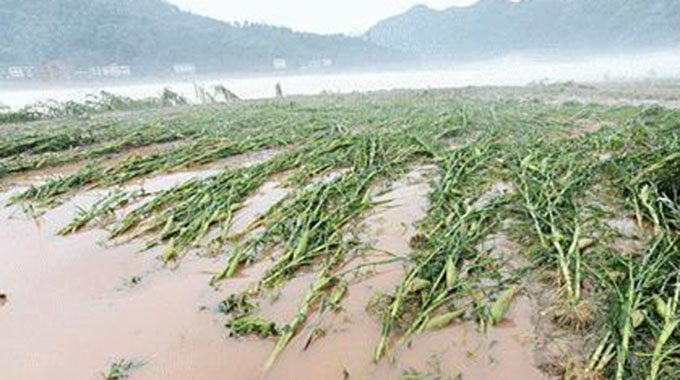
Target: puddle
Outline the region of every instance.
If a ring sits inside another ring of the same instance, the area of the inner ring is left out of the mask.
[[[242,234],[250,236],[263,232],[261,227],[255,228],[251,232],[249,229],[260,217],[264,215],[274,206],[286,197],[293,190],[282,185],[286,178],[285,174],[279,174],[265,183],[252,195],[245,201],[242,207],[235,212],[228,229],[224,230],[222,226],[214,226],[210,228],[205,238],[202,239],[202,244],[209,246],[217,239],[221,239],[223,245],[214,246],[209,248],[212,254],[218,254],[221,252],[227,252],[229,248],[233,248],[233,243],[229,242],[229,238],[234,237],[242,238]]]
[[[88,161],[80,161],[52,167],[42,168],[25,172],[12,174],[2,180],[2,182],[20,185],[40,185],[57,178],[74,174],[87,165]],[[161,153],[179,147],[183,143],[177,142],[169,142],[171,143],[156,144],[124,150],[117,153],[112,153],[106,156],[99,158],[94,161],[108,167],[127,158],[133,156],[143,156]],[[41,156],[30,156],[34,158],[37,162]]]
[[[181,170],[169,173],[162,174],[158,174],[131,182],[127,187],[129,189],[138,189],[142,188],[148,192],[158,192],[170,189],[192,179],[204,179],[218,175],[229,169],[229,170],[253,166],[267,161],[279,154],[282,150],[272,149],[268,150],[249,152],[219,160],[203,165],[196,166],[186,170]]]
[[[77,172],[86,165],[82,163],[73,163],[71,164],[63,165],[56,167],[52,167],[33,170],[26,172],[10,174],[5,178],[0,181],[0,183],[3,183],[15,185],[31,185],[38,186],[60,177],[71,175]]]
[[[279,202],[292,191],[290,189],[283,187],[279,181],[269,181],[262,186],[255,195],[251,196],[245,203],[243,207],[235,214],[230,227],[230,233],[236,235],[243,232],[259,217],[265,214],[268,210]]]
[[[424,368],[423,358],[430,356],[438,358],[444,372],[450,375],[459,375],[466,380],[542,380],[547,378],[534,364],[533,353],[538,340],[534,330],[534,304],[527,296],[517,297],[502,326],[490,327],[486,333],[479,333],[477,324],[464,323],[442,330],[417,336],[412,339],[411,348],[403,348],[399,360],[400,364],[416,368]]]
[[[310,288],[317,278],[318,273],[309,271],[299,273],[296,277],[292,279],[284,286],[280,289],[276,289],[271,291],[266,291],[259,301],[259,309],[256,314],[276,323],[279,326],[285,326],[293,319],[298,311],[298,307],[302,304]],[[272,264],[271,260],[267,259],[262,261],[267,264],[262,266],[268,269]],[[297,337],[305,334],[303,333]]]
[[[337,179],[351,170],[347,168],[341,168],[343,169],[338,169],[326,172],[318,176],[313,177],[310,181],[309,186],[314,186],[327,184]]]
[[[205,170],[203,171],[185,171],[168,174],[159,175],[134,181],[130,184],[125,186],[125,189],[130,191],[142,189],[147,192],[151,193],[155,193],[171,189],[172,188],[188,181],[196,179],[206,179],[218,175],[223,171],[219,170]]]
[[[529,261],[524,257],[519,254],[522,248],[519,244],[513,242],[504,232],[499,232],[486,238],[477,248],[481,252],[486,252],[492,257],[498,260],[502,264],[501,271],[504,275],[508,275],[525,268],[531,265]]]
[[[391,185],[389,191],[375,197],[373,201],[380,203],[364,221],[362,240],[371,245],[372,249],[364,256],[358,259],[354,265],[364,265],[382,262],[397,257],[406,257],[411,251],[410,240],[418,234],[416,223],[425,218],[429,204],[428,199],[431,189],[428,177],[433,170],[430,166],[409,172],[405,177]],[[392,292],[401,281],[404,274],[403,263],[397,262],[391,264],[376,266],[369,266],[367,271],[371,278],[358,284],[367,293],[363,300],[363,308],[375,292]]]
[[[268,161],[281,153],[285,150],[279,149],[275,149],[269,149],[258,151],[248,152],[212,162],[198,167],[197,170],[219,170],[250,167]]]
[[[640,254],[644,252],[649,242],[649,238],[653,233],[653,227],[649,226],[640,227],[636,219],[631,216],[624,216],[619,218],[606,220],[604,222],[607,226],[613,230],[617,235],[609,247],[623,254]]]
[[[612,229],[618,233],[621,237],[629,239],[641,239],[646,236],[646,232],[639,226],[637,221],[634,217],[630,216],[626,216],[619,218],[606,220],[605,223]]]
[[[471,209],[475,210],[479,210],[488,206],[494,201],[501,197],[509,194],[513,194],[515,191],[513,184],[506,182],[499,181],[492,184],[491,188],[479,197],[475,202],[470,205]]]

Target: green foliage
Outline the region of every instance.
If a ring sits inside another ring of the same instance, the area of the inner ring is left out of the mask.
[[[264,339],[274,336],[278,336],[280,333],[278,329],[274,323],[263,318],[255,316],[240,316],[234,318],[224,325],[232,330],[232,336],[245,336],[254,335]]]
[[[289,29],[259,24],[230,24],[186,12],[162,0],[7,0],[0,5],[0,64],[40,65],[53,60],[58,60],[77,66],[107,65],[113,63],[131,65],[135,74],[157,74],[171,72],[173,63],[193,61],[201,72],[222,72],[271,70],[272,58],[285,57],[292,68],[313,59],[331,58],[338,66],[364,65],[379,58],[387,62],[401,56],[360,39],[341,36],[324,36],[295,32]]]

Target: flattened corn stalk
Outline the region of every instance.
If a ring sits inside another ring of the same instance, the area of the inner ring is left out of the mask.
[[[260,283],[269,288],[296,271],[299,267],[309,264],[310,259],[341,244],[343,235],[342,229],[371,207],[369,190],[377,181],[388,179],[403,170],[406,164],[419,158],[434,153],[409,140],[401,138],[395,141],[393,136],[378,136],[353,137],[354,144],[336,144],[339,148],[332,148],[331,154],[319,155],[317,161],[309,160],[296,179],[303,182],[310,177],[333,170],[347,169],[342,173],[328,181],[302,188],[285,199],[252,225],[251,229],[264,227],[264,232],[233,250],[228,265],[220,275],[213,279],[213,283],[233,276],[242,264],[258,259],[260,253],[281,244],[285,247],[276,264]]]
[[[461,268],[467,259],[464,276],[474,277],[483,264],[484,259],[476,256],[476,245],[490,230],[493,224],[491,217],[496,202],[477,210],[467,203],[462,190],[469,182],[473,176],[483,175],[486,167],[490,164],[498,147],[493,144],[490,137],[484,136],[477,143],[450,153],[443,163],[441,176],[432,196],[432,204],[428,213],[427,228],[429,232],[425,239],[425,250],[415,257],[415,267],[409,271],[401,285],[397,288],[390,304],[384,315],[381,338],[375,350],[374,361],[380,360],[387,351],[395,325],[407,308],[408,302],[415,311],[408,321],[406,330],[402,335],[401,342],[414,333],[443,327],[463,315],[466,311],[459,301],[454,307],[452,301],[462,298],[462,294],[469,288],[466,282],[473,282],[470,278],[462,280]],[[441,309],[454,308],[442,314]]]
[[[209,163],[243,153],[280,145],[279,141],[269,138],[247,139],[241,142],[235,143],[228,140],[200,140],[192,144],[174,149],[168,152],[163,152],[142,157],[133,155],[108,168],[97,166],[88,166],[71,175],[50,181],[43,185],[31,188],[14,198],[14,202],[26,201],[49,206],[57,203],[60,196],[87,188],[108,187],[122,185],[134,179],[169,171],[185,169]]]
[[[581,300],[582,250],[591,246],[593,241],[583,236],[581,216],[583,212],[574,200],[581,194],[589,183],[589,178],[593,178],[596,165],[574,144],[560,142],[561,148],[556,148],[553,144],[544,144],[539,142],[528,150],[519,150],[518,155],[514,160],[514,166],[511,170],[514,176],[521,201],[521,212],[526,215],[533,225],[535,234],[538,238],[542,248],[555,257],[569,300],[575,304]],[[576,143],[583,145],[582,140]]]
[[[678,257],[680,150],[680,113],[658,107],[610,107],[572,103],[558,105],[510,99],[500,101],[464,100],[457,94],[432,92],[421,96],[381,95],[334,96],[282,102],[245,102],[226,107],[197,108],[180,115],[141,116],[133,121],[111,118],[66,121],[51,128],[34,128],[0,135],[0,177],[80,161],[89,161],[150,144],[176,141],[183,146],[145,157],[134,156],[111,167],[90,164],[76,174],[28,191],[27,200],[54,204],[69,194],[95,186],[118,186],[135,178],[194,166],[241,152],[286,144],[295,147],[268,162],[233,170],[205,179],[187,181],[138,206],[113,227],[113,236],[148,236],[150,244],[168,243],[163,260],[176,260],[216,228],[222,229],[213,242],[219,249],[228,239],[237,244],[226,269],[212,281],[225,280],[247,264],[278,248],[275,264],[256,283],[256,290],[282,285],[306,268],[321,268],[298,312],[280,337],[268,363],[272,363],[301,330],[310,314],[342,294],[345,265],[356,247],[347,236],[355,221],[372,206],[369,188],[396,176],[424,155],[442,169],[424,227],[428,233],[384,316],[382,337],[375,352],[376,360],[388,352],[392,336],[399,334],[402,341],[421,331],[438,329],[473,312],[480,324],[499,323],[522,286],[480,286],[485,271],[492,276],[497,261],[477,253],[476,244],[487,235],[507,203],[532,225],[524,232],[541,242],[534,263],[536,269],[557,270],[572,302],[590,296],[610,316],[605,325],[591,326],[600,339],[585,369],[601,378],[658,380],[680,378],[680,341],[678,329]],[[592,185],[600,185],[626,201],[637,217],[639,226],[654,225],[650,244],[642,255],[605,254],[599,250],[609,242],[600,240],[592,255],[581,254],[589,244],[590,222],[577,199]],[[229,221],[247,198],[275,173],[292,170],[287,184],[296,188],[242,235],[230,236]],[[477,210],[464,201],[475,194],[475,187],[498,174],[515,182],[517,193]],[[111,215],[133,200],[130,194],[115,193],[83,212],[63,232],[73,232],[94,221]],[[613,125],[572,141],[563,139],[578,119],[588,119]],[[441,154],[442,146],[462,146],[485,133],[483,126],[498,127],[493,144],[483,138],[456,152]],[[243,319],[235,327],[251,333],[269,325],[258,319]],[[320,183],[312,180],[330,173],[338,175]],[[493,171],[499,164],[505,171]]]

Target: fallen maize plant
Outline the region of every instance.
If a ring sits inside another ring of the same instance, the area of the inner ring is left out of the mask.
[[[205,105],[189,107],[174,115],[146,113],[138,118],[109,115],[103,112],[151,106],[103,95],[104,104],[44,112],[28,109],[2,120],[21,121],[59,117],[49,127],[27,126],[0,135],[0,180],[10,186],[16,178],[76,164],[74,171],[33,184],[10,200],[45,213],[75,195],[101,190],[109,191],[90,207],[80,207],[74,220],[58,232],[67,236],[94,226],[108,229],[111,239],[145,239],[146,248],[161,247],[160,260],[180,266],[190,252],[223,258],[221,270],[211,276],[210,285],[219,288],[256,264],[267,267],[245,290],[233,294],[218,306],[234,339],[271,339],[271,352],[264,366],[271,369],[295,340],[324,341],[317,329],[303,335],[310,322],[341,311],[356,278],[355,261],[372,247],[361,239],[361,221],[378,207],[377,197],[416,166],[435,167],[426,215],[419,223],[408,254],[385,261],[403,263],[403,277],[374,310],[381,330],[371,355],[377,365],[414,342],[420,334],[436,334],[461,324],[472,325],[481,335],[504,327],[518,299],[541,300],[545,309],[534,314],[583,344],[578,351],[567,353],[545,368],[546,376],[567,380],[680,378],[680,112],[656,106],[648,107],[473,98],[446,91],[427,93],[386,93],[241,102],[223,87],[212,94],[202,91]],[[196,171],[212,163],[276,148],[275,155],[249,165],[221,165],[214,174],[186,180],[160,192],[133,187],[136,180],[173,173]],[[301,276],[312,276],[291,320],[278,324],[260,315],[260,303]],[[288,193],[239,232],[231,231],[235,216],[269,181],[278,181]],[[514,255],[528,263],[521,269],[504,267],[511,257],[497,257],[482,246],[497,233],[508,234],[520,248]],[[619,249],[626,235],[607,226],[610,220],[623,216],[633,221],[646,248],[631,253]],[[184,105],[184,101],[167,94],[153,105]],[[493,194],[501,181],[512,191]],[[82,118],[82,113],[95,113],[98,117]]]

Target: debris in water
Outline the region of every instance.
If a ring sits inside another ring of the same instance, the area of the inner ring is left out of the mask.
[[[246,316],[237,317],[226,323],[226,327],[232,330],[230,334],[232,336],[243,336],[254,335],[258,336],[262,339],[265,339],[271,336],[276,336],[280,335],[280,331],[273,322],[257,316]]]
[[[134,361],[124,359],[111,364],[110,368],[107,374],[102,374],[103,380],[119,380],[128,379],[130,376],[130,372],[141,367],[145,365],[145,363],[140,361]]]

